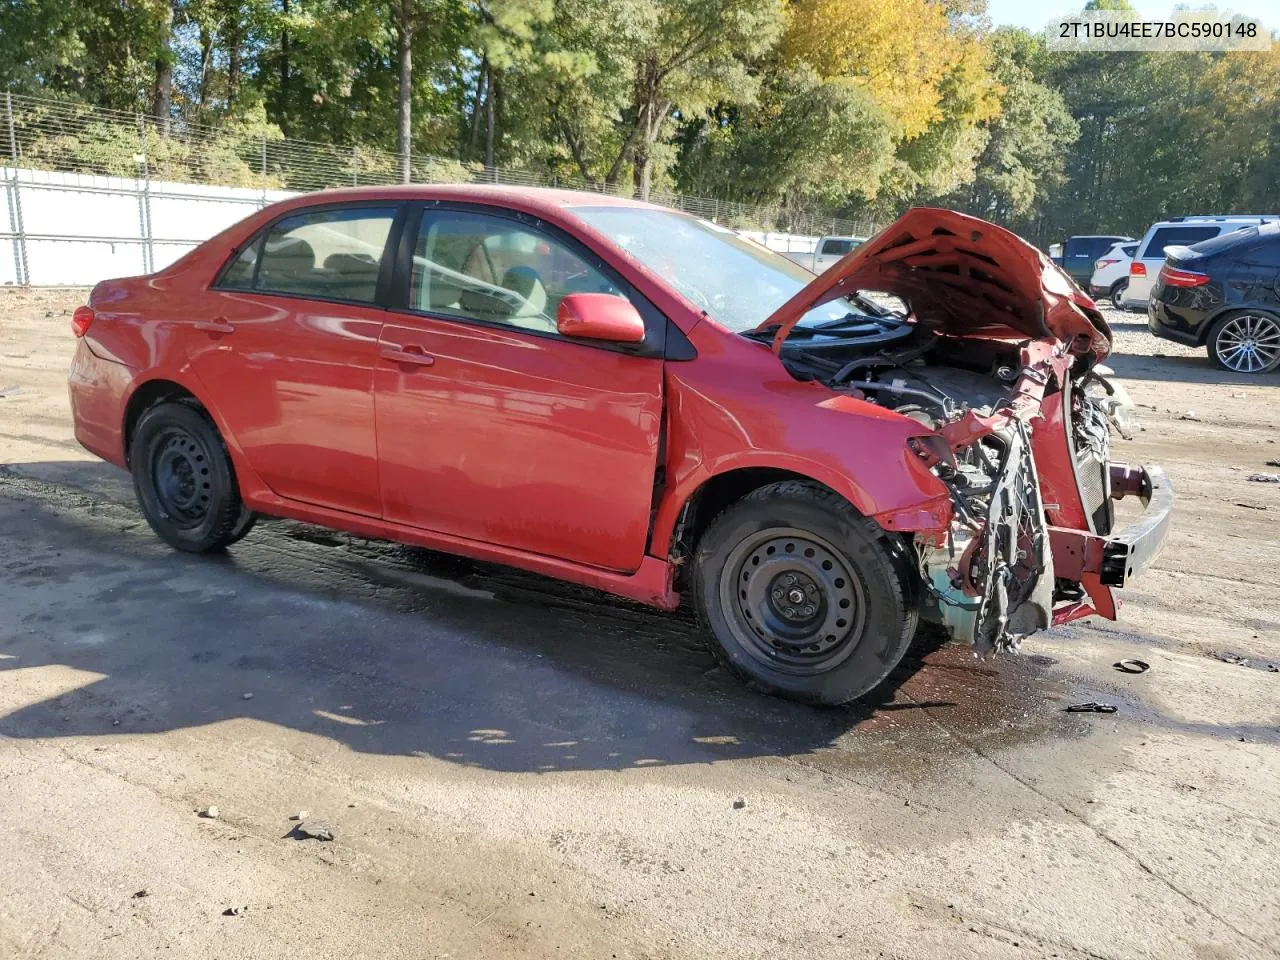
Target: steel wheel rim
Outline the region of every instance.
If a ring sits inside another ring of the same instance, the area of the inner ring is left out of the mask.
[[[1270,316],[1262,314],[1242,314],[1231,318],[1225,323],[1217,335],[1215,343],[1217,354],[1223,365],[1234,372],[1247,373],[1265,372],[1280,361],[1280,323]]]
[[[1127,281],[1121,281],[1115,287],[1111,296],[1113,307],[1118,308],[1122,302],[1128,285]]]
[[[180,529],[191,529],[200,526],[208,516],[212,492],[209,452],[201,440],[179,427],[170,427],[161,434],[151,459],[150,474],[156,499],[167,519]]]
[[[866,601],[863,585],[841,554],[829,543],[813,533],[792,528],[773,528],[756,532],[739,543],[729,555],[720,575],[720,604],[744,649],[753,659],[777,671],[804,676],[826,672],[843,662],[855,649],[865,626]]]

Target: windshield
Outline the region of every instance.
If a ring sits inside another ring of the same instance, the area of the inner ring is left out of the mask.
[[[790,260],[723,227],[676,212],[624,207],[574,208],[573,214],[605,235],[724,327],[740,333],[752,330],[816,277]],[[800,322],[801,326],[840,320],[852,314],[873,315],[883,312],[870,305],[841,298],[807,312]]]

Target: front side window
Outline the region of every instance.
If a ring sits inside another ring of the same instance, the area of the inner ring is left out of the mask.
[[[505,324],[542,333],[555,333],[557,312],[561,301],[570,293],[591,292],[624,295],[614,284],[560,241],[504,217],[461,211],[428,212],[423,218],[414,254],[409,307],[418,311]]]
[[[260,241],[242,251],[223,275],[221,287],[374,304],[381,262],[396,210],[392,207],[379,208],[339,208],[300,213],[277,221]]]
[[[847,239],[828,239],[824,241],[821,253],[825,255],[845,256],[853,250],[855,245],[854,241]]]

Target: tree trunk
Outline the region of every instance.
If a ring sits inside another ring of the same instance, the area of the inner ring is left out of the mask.
[[[289,111],[290,59],[290,40],[287,26],[281,32],[280,85],[280,106],[279,125],[283,134],[289,136],[291,126],[288,121]],[[290,0],[281,0],[281,11],[286,18],[290,11]]]
[[[207,103],[213,44],[213,35],[202,25],[199,32],[200,42],[200,68],[198,92],[198,100],[201,111],[205,109]]]
[[[164,38],[160,55],[156,61],[156,72],[152,108],[152,115],[159,125],[161,136],[167,136],[170,128],[172,102],[174,53],[171,47],[174,16],[174,8],[172,3],[166,3],[163,11],[161,27]]]
[[[494,168],[494,149],[496,125],[497,102],[499,95],[498,82],[492,70],[489,71],[488,90],[486,101],[486,121],[485,166],[489,168]]]
[[[487,91],[489,68],[486,57],[481,64],[476,84],[469,143],[470,147],[469,157],[473,158],[479,151],[481,119],[484,113],[484,103]]]
[[[233,113],[238,102],[242,76],[242,51],[244,35],[244,29],[241,22],[240,6],[238,2],[233,2],[228,5],[227,17],[224,27],[224,34],[228,57],[227,88],[227,108],[229,113]]]
[[[397,144],[401,181],[409,184],[411,176],[412,86],[412,49],[414,0],[400,0],[397,20],[399,76]]]

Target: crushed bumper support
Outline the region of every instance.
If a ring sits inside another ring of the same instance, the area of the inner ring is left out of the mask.
[[[1132,468],[1122,464],[1111,464],[1112,496],[1117,499],[1134,494],[1144,501],[1145,511],[1140,519],[1111,535],[1103,536],[1075,529],[1060,527],[1049,527],[1056,576],[1078,580],[1082,574],[1097,574],[1104,586],[1122,587],[1130,580],[1141,575],[1157,557],[1169,531],[1172,519],[1173,495],[1172,486],[1165,472],[1158,466]]]

